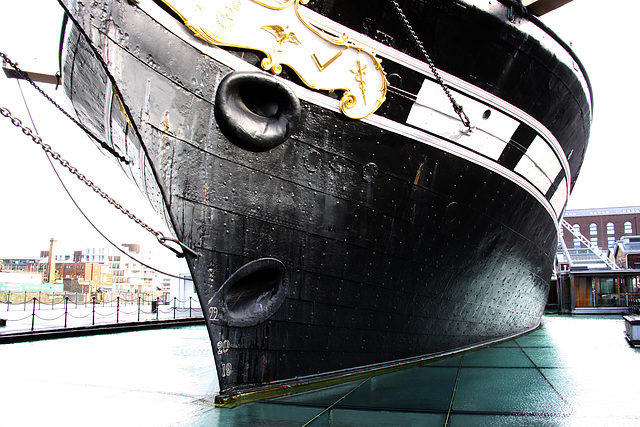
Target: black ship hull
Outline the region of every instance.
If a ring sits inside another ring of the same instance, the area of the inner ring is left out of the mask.
[[[400,18],[395,17],[391,2],[383,2],[374,14],[366,2],[310,2],[304,15],[351,29],[350,37],[372,48],[382,59],[388,85],[384,102],[363,118],[347,118],[339,106],[339,92],[308,89],[301,76],[286,67],[277,78],[265,73],[260,66],[263,55],[237,46],[218,48],[194,36],[170,3],[105,1],[65,6],[74,24],[67,29],[64,83],[81,121],[130,162],[120,162],[175,231],[177,239],[198,253],[186,256],[207,321],[219,377],[221,403],[243,393],[370,369],[379,369],[502,339],[537,327],[545,306],[557,243],[558,223],[582,162],[592,116],[587,79],[565,48],[509,2],[399,2],[406,16],[420,22],[416,32],[460,104],[466,107],[473,127],[470,132],[439,99],[441,88]],[[267,110],[277,103],[277,120],[252,133],[242,108],[252,102]],[[245,93],[268,93],[265,100]]]

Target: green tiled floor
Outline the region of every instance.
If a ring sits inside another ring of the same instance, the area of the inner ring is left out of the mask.
[[[0,425],[15,426],[48,425],[58,421],[66,426],[241,426],[493,426],[640,426],[640,350],[629,347],[623,335],[624,323],[621,317],[545,316],[543,327],[527,335],[486,348],[400,371],[310,392],[242,405],[232,409],[212,406],[216,380],[210,343],[204,326],[0,345],[0,358],[3,368],[0,384],[0,407],[10,409],[3,412]]]
[[[640,352],[629,347],[623,337],[624,323],[620,317],[568,317],[546,316],[543,327],[529,334],[500,344],[406,370],[306,393],[249,404],[233,409],[213,409],[205,411],[197,418],[197,425],[241,425],[248,419],[254,425],[365,426],[527,426],[640,425]]]

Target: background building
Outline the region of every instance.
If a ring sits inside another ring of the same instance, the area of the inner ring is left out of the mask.
[[[95,247],[90,247],[70,253],[61,253],[55,250],[55,238],[52,242],[49,250],[40,251],[40,257],[2,257],[2,264],[5,272],[39,273],[42,282],[63,284],[62,282],[68,283],[73,281],[76,285],[73,292],[94,292],[101,289],[117,292],[146,293],[164,293],[168,300],[172,282],[180,279],[169,277],[154,270],[152,266],[160,266],[174,270],[177,265],[173,265],[171,260],[164,260],[152,252],[143,250],[141,245],[133,243],[122,244],[118,249],[111,246]],[[49,275],[50,265],[55,266],[53,275]],[[186,263],[182,270],[186,272]]]
[[[570,231],[563,228],[561,234],[566,251],[559,246],[556,259],[556,266],[548,301],[548,308],[555,308],[564,313],[618,313],[636,309],[640,302],[640,236],[638,236],[638,216],[640,216],[640,207],[622,207],[620,208],[590,209],[566,211],[564,218],[569,225],[587,239],[590,244],[595,247],[595,251],[587,250],[587,244],[583,242]]]
[[[638,217],[640,217],[640,206],[629,207],[594,209],[568,210],[563,217],[567,222],[588,239],[593,244],[606,252],[608,248],[615,246],[616,242],[620,240],[624,237],[638,234]],[[566,230],[562,230],[563,239],[567,248],[577,248],[584,247],[571,233]]]
[[[58,274],[58,278],[62,279],[65,284],[65,290],[74,291],[79,292],[73,289],[67,289],[66,283],[74,281],[81,285],[80,292],[84,293],[95,292],[101,290],[105,291],[112,289],[112,276],[108,264],[76,262],[77,263],[56,263],[56,267]]]
[[[25,257],[4,257],[0,260],[3,266],[2,271],[8,271],[31,272],[36,273],[45,274],[47,261],[45,256],[31,258]]]
[[[640,269],[640,236],[624,236],[611,250],[611,256],[615,261],[618,266],[624,269]]]
[[[112,278],[111,290],[119,292],[146,293],[164,291],[164,276],[150,267],[157,264],[156,255],[149,251],[143,251],[141,245],[132,243],[120,244],[119,249],[112,247],[96,247],[83,249],[80,254],[80,259],[86,263],[103,263],[108,265]]]

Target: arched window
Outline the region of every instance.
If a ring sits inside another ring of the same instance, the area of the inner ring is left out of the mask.
[[[595,223],[591,223],[590,226],[590,236],[597,235],[597,224]]]
[[[579,239],[576,237],[574,237],[573,242],[573,247],[575,248],[579,248],[581,245],[580,239]],[[575,224],[571,227],[573,227],[573,229],[576,233],[580,233],[580,226],[579,224]]]
[[[624,233],[627,234],[631,234],[633,233],[632,228],[632,223],[629,221],[628,221],[624,223]]]
[[[612,222],[608,222],[610,223],[607,223],[607,233],[608,235],[612,235],[615,234],[615,227],[613,223]]]

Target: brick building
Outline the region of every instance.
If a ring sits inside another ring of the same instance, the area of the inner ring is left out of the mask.
[[[64,279],[76,280],[79,282],[86,283],[89,287],[88,291],[96,291],[101,288],[111,288],[113,283],[113,277],[107,264],[87,263],[57,263],[56,268],[59,278]]]
[[[556,260],[556,275],[553,279],[548,302],[548,308],[556,307],[560,313],[618,313],[625,312],[640,299],[640,232],[638,221],[640,214],[640,205],[629,207],[571,210],[566,212],[564,218],[569,225],[580,233],[593,245],[600,249],[600,255],[590,251],[585,245],[568,230],[562,228],[562,236],[567,252],[559,249]],[[604,262],[601,256],[615,262],[620,269],[615,269]]]
[[[640,269],[640,236],[630,236],[624,237],[612,248],[612,257],[620,268],[625,269]]]
[[[618,241],[625,237],[636,235],[639,233],[638,222],[640,215],[640,206],[635,206],[631,207],[569,210],[565,213],[564,218],[568,223],[576,229],[594,245],[600,248],[606,254],[607,250],[614,247]],[[566,247],[570,249],[584,247],[569,231],[563,229],[562,234]]]

